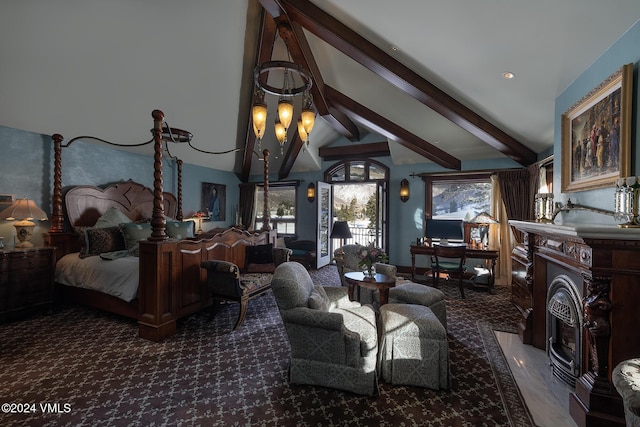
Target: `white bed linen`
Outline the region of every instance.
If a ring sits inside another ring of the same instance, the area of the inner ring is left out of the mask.
[[[112,260],[105,260],[97,256],[93,256],[81,259],[78,253],[72,253],[64,256],[57,262],[55,274],[56,282],[66,285],[96,290],[122,299],[128,302],[133,300],[136,296],[139,278],[138,274],[139,268],[139,257],[128,256]]]

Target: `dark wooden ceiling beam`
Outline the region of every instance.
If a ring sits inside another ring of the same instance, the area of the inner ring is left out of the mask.
[[[301,140],[297,131],[295,131],[293,138],[289,143],[278,173],[278,179],[282,180],[286,179],[291,171],[299,153],[302,148],[305,142]]]
[[[446,168],[457,170],[461,170],[461,161],[453,156],[434,146],[428,142],[360,104],[329,86],[325,84],[325,95],[334,106],[349,115],[357,121],[369,128],[390,139],[406,147],[428,159]]]
[[[277,4],[282,8],[291,21],[295,22],[381,77],[499,151],[521,164],[527,166],[537,161],[536,153],[470,109],[438,88],[339,21],[308,0],[278,0]],[[260,0],[263,5],[270,2],[266,0]]]
[[[391,155],[388,142],[383,142],[360,144],[356,144],[337,147],[319,147],[319,156],[325,161],[331,161],[349,159],[355,159],[373,157],[382,157]]]
[[[256,63],[262,63],[271,60],[274,42],[276,36],[277,26],[273,19],[263,10],[262,15],[259,35],[260,34],[256,56]],[[240,176],[241,182],[248,182],[250,175],[256,137],[253,128],[251,113],[250,109],[247,129],[245,140],[245,148],[242,161],[242,167]]]
[[[325,119],[335,130],[346,138],[352,141],[356,141],[360,139],[359,130],[349,117],[336,110],[332,110],[326,101],[323,93],[324,81],[316,61],[313,55],[303,30],[301,26],[294,22],[290,23],[288,19],[284,22],[286,16],[282,15],[276,20],[279,25],[279,34],[286,44],[294,62],[306,68],[311,74],[313,84],[311,88],[311,92],[314,104],[319,115]]]

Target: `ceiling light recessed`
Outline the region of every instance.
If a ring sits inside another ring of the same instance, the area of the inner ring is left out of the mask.
[[[507,71],[506,71],[501,74],[503,78],[508,79],[513,79],[515,76],[515,74],[511,72]]]
[[[399,48],[395,45],[390,45],[390,49],[395,52],[399,50]]]

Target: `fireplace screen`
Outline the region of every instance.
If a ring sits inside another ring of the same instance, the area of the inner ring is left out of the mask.
[[[549,343],[548,352],[554,374],[566,382],[573,386],[579,372],[577,352],[580,347],[581,325],[581,319],[579,311],[579,301],[577,297],[571,294],[576,291],[572,288],[572,282],[565,277],[561,276],[555,278],[549,288],[549,293],[547,305],[548,319],[548,339]]]

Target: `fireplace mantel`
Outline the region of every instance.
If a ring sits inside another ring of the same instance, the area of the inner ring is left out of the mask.
[[[548,235],[553,235],[559,237],[587,239],[625,240],[640,241],[640,228],[621,228],[614,225],[588,224],[554,224],[512,220],[508,223],[521,231],[534,234],[538,233]]]
[[[619,228],[615,226],[583,224],[551,224],[522,221],[508,222],[524,234],[524,243],[515,247],[512,256],[512,300],[520,312],[521,316],[518,329],[523,342],[545,350],[547,345],[546,304],[547,288],[554,275],[567,274],[574,278],[582,292],[583,330],[584,339],[580,350],[581,358],[581,374],[576,383],[576,388],[570,399],[570,413],[579,426],[617,425],[612,420],[623,426],[624,422],[621,400],[611,382],[611,372],[619,362],[640,355],[640,318],[637,307],[640,297],[640,230]]]

